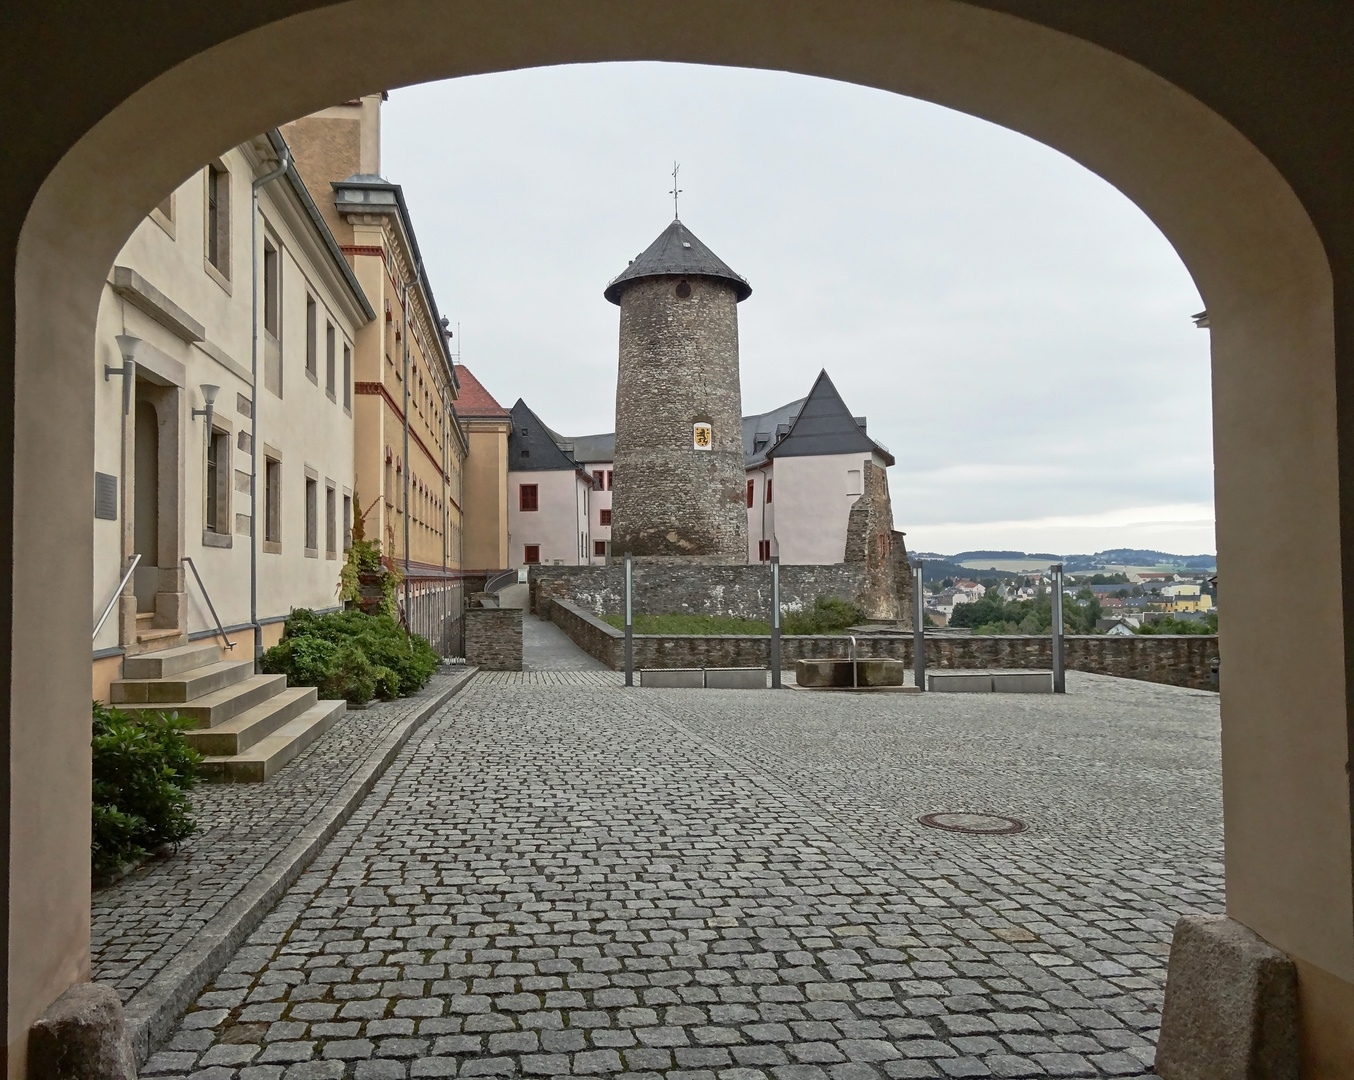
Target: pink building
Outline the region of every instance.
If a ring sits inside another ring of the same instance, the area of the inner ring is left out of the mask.
[[[512,427],[508,441],[508,547],[509,569],[532,564],[585,565],[590,561],[589,511],[593,478],[558,445],[555,436],[520,398],[511,410]]]

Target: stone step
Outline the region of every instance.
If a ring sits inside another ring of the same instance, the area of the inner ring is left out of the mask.
[[[314,706],[318,702],[317,691],[314,687],[289,688],[259,704],[213,727],[196,729],[185,733],[187,740],[203,756],[231,756],[240,754]]]
[[[280,675],[253,675],[241,682],[189,701],[147,703],[123,706],[137,711],[176,712],[182,717],[195,720],[198,728],[215,727],[281,693],[286,689],[286,676]]]
[[[139,644],[163,641],[180,637],[180,631],[175,628],[142,628],[138,622],[136,637]]]
[[[220,662],[220,648],[213,639],[168,649],[138,655],[124,659],[122,679],[163,679],[186,671]]]
[[[253,783],[265,781],[336,724],[346,711],[346,701],[339,699],[320,701],[293,720],[284,725],[243,753],[232,756],[213,756],[205,759],[202,768],[203,779],[216,782]]]
[[[166,678],[121,679],[111,683],[110,698],[113,703],[147,703],[188,702],[249,679],[253,673],[254,665],[252,660],[217,661]]]

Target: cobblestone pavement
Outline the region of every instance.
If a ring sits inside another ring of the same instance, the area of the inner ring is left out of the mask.
[[[204,784],[195,789],[191,801],[200,830],[169,857],[151,859],[133,874],[91,895],[91,931],[92,979],[116,987],[125,1002],[163,969],[234,896],[324,808],[330,796],[361,767],[367,757],[390,729],[444,689],[457,669],[447,669],[451,674],[437,674],[417,696],[346,714],[333,728],[264,784]]]
[[[481,675],[412,739],[376,789],[195,1005],[141,1074],[219,1080],[513,1076],[666,1076],[674,1080],[876,1080],[946,1076],[1048,1077],[1144,1075],[1151,1064],[1171,923],[1179,912],[1222,909],[1217,697],[1072,673],[1067,696],[868,695],[623,689],[613,673]],[[1029,831],[1000,837],[948,834],[916,826],[917,814],[938,810],[992,811],[1026,818]]]

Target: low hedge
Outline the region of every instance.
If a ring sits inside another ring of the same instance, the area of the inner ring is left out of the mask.
[[[371,615],[353,609],[319,615],[307,609],[297,609],[288,617],[281,642],[263,654],[263,672],[285,675],[290,686],[316,686],[322,699],[343,698],[357,706],[377,698],[387,700],[410,695],[422,688],[439,666],[440,659],[424,637],[407,633],[386,614]]]
[[[104,877],[159,845],[181,841],[196,831],[187,792],[196,785],[202,757],[189,745],[182,732],[193,727],[193,722],[173,715],[132,713],[94,702],[92,713],[92,867],[95,877]]]

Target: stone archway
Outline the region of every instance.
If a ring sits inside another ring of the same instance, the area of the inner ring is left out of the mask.
[[[1002,124],[1063,151],[1118,187],[1157,223],[1192,272],[1211,313],[1219,557],[1230,597],[1245,597],[1222,631],[1228,671],[1223,709],[1228,911],[1298,960],[1313,1075],[1333,1075],[1354,1041],[1354,885],[1351,878],[1349,743],[1342,571],[1341,488],[1335,294],[1330,259],[1342,237],[1318,231],[1296,193],[1312,177],[1286,177],[1227,120],[1158,74],[1088,40],[958,0],[860,0],[846,7],[803,0],[648,5],[618,0],[569,5],[532,0],[490,6],[444,0],[260,0],[232,26],[157,7],[151,25],[114,11],[118,25],[80,25],[69,53],[125,77],[54,89],[87,128],[78,138],[64,126],[32,157],[30,194],[11,209],[24,224],[15,244],[13,384],[1,407],[14,428],[1,473],[12,476],[11,578],[12,608],[0,649],[8,666],[7,977],[9,1076],[23,1075],[26,1028],[45,1006],[88,970],[87,656],[93,399],[88,375],[99,289],[118,248],[147,210],[200,163],[259,131],[361,92],[465,74],[548,64],[647,59],[775,68],[856,82],[926,99]],[[1299,609],[1284,602],[1292,580],[1318,582]],[[1132,27],[1104,31],[1133,39]]]

